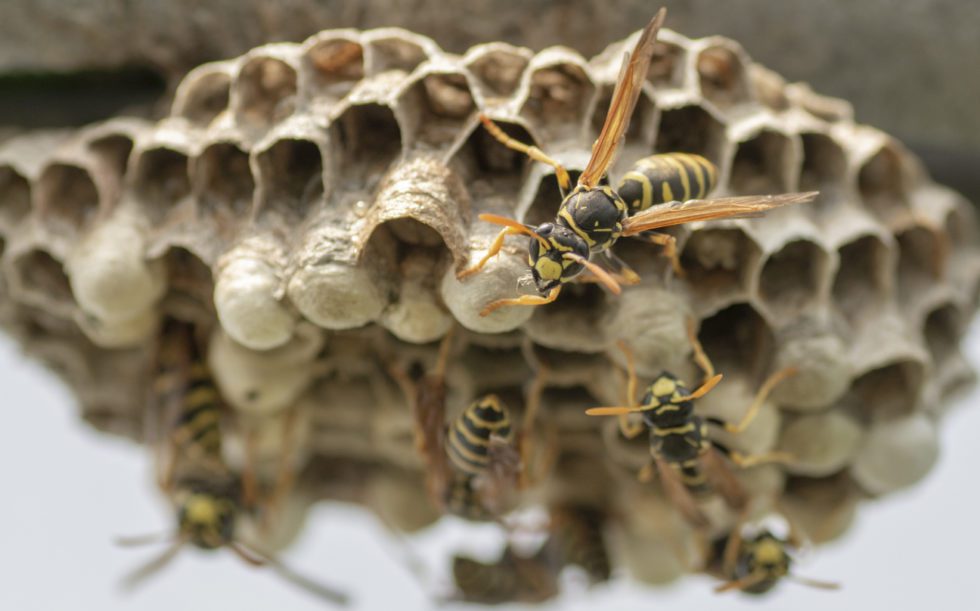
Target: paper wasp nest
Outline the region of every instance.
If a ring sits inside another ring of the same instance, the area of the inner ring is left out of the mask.
[[[753,64],[735,42],[722,38],[691,40],[665,30],[613,176],[650,152],[697,152],[720,166],[720,195],[820,190],[819,200],[754,219],[696,224],[676,231],[686,278],[674,277],[655,246],[621,240],[615,250],[642,274],[642,283],[615,297],[592,285],[572,285],[550,307],[503,309],[483,319],[477,312],[492,299],[511,296],[527,270],[524,240],[512,242],[484,271],[460,284],[454,274],[486,249],[497,228],[475,218],[484,211],[540,222],[553,217],[560,200],[553,173],[500,146],[477,124],[476,109],[488,111],[515,137],[534,143],[574,169],[582,169],[604,118],[621,60],[632,38],[590,60],[562,47],[535,53],[500,43],[480,45],[459,56],[444,53],[430,40],[398,29],[325,31],[299,44],[268,44],[232,60],[202,65],[182,79],[169,116],[155,123],[120,118],[74,132],[20,134],[0,142],[0,231],[2,235],[2,320],[9,333],[66,380],[78,397],[84,419],[99,429],[141,440],[153,340],[161,317],[170,315],[211,329],[209,360],[225,398],[242,418],[262,419],[295,407],[303,413],[302,485],[311,495],[364,502],[400,528],[417,529],[438,518],[425,495],[407,399],[390,375],[392,368],[431,368],[442,336],[458,328],[448,377],[450,417],[480,393],[498,392],[520,418],[527,388],[540,367],[549,371],[535,436],[558,456],[549,475],[528,490],[528,501],[607,504],[616,558],[642,580],[662,583],[679,575],[686,563],[672,552],[687,529],[654,485],[639,485],[634,473],[648,458],[647,441],[624,442],[611,419],[588,418],[585,408],[622,401],[620,338],[630,340],[644,383],[665,367],[696,381],[684,321],[696,318],[701,340],[725,381],[698,404],[704,414],[736,418],[769,372],[793,364],[801,373],[779,386],[751,429],[726,441],[746,453],[782,449],[796,456],[790,466],[763,466],[739,472],[760,514],[777,502],[819,543],[844,532],[860,500],[912,485],[932,468],[946,396],[973,378],[958,344],[977,304],[980,261],[974,211],[958,194],[932,182],[904,146],[873,128],[854,123],[850,107]],[[735,517],[713,511],[719,530]]]

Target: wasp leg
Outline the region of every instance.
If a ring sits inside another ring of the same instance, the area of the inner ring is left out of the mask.
[[[486,264],[491,259],[498,254],[502,247],[505,239],[509,235],[517,235],[523,233],[513,228],[506,227],[500,231],[491,244],[486,254],[474,265],[462,271],[457,274],[457,280],[462,280],[480,271]]]
[[[636,421],[629,418],[629,416],[624,414],[619,416],[619,429],[624,438],[629,439],[633,439],[640,435],[645,429],[645,427],[641,421]]]
[[[552,289],[547,296],[525,295],[517,298],[503,299],[492,302],[485,307],[480,313],[480,316],[486,316],[498,309],[505,306],[521,305],[528,306],[535,306],[547,304],[556,300],[560,293],[561,285]]]
[[[668,258],[676,276],[682,278],[687,275],[681,264],[677,250],[676,238],[669,234],[650,232],[644,232],[630,237],[637,238],[654,245],[663,246],[662,255]]]
[[[490,119],[486,116],[481,114],[480,119],[487,131],[497,140],[509,148],[522,153],[534,160],[552,166],[555,170],[562,198],[566,197],[571,187],[571,180],[567,171],[562,165],[535,146],[525,144],[507,135]]]
[[[702,369],[705,382],[715,376],[715,369],[711,361],[704,350],[702,345],[698,339],[695,318],[688,318],[687,323],[687,333],[694,352],[693,358],[698,367]]]
[[[782,381],[797,374],[798,370],[794,367],[787,367],[772,374],[762,385],[756,395],[752,403],[742,418],[738,423],[734,424],[729,423],[724,425],[724,428],[731,433],[740,433],[744,431],[755,418],[771,391]]]
[[[725,579],[731,579],[735,574],[738,558],[743,542],[741,531],[743,525],[741,519],[733,528],[729,536],[725,546],[722,558],[722,573]]]
[[[243,431],[244,439],[244,448],[245,456],[241,474],[243,503],[246,508],[251,509],[257,506],[260,497],[258,478],[256,471],[256,445],[255,432],[249,428]]]
[[[284,416],[285,420],[283,426],[282,436],[283,440],[282,451],[278,457],[277,472],[274,486],[271,494],[265,502],[270,516],[276,513],[281,502],[288,496],[292,489],[296,478],[295,466],[291,463],[288,449],[296,446],[295,432],[297,427],[298,413],[297,408],[292,406]]]
[[[758,454],[748,455],[728,448],[716,442],[712,442],[713,447],[726,456],[735,464],[741,468],[748,468],[762,464],[773,463],[791,463],[795,461],[795,457],[788,452],[774,451]]]

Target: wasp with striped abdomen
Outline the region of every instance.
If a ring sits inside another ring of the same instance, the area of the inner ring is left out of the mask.
[[[837,583],[801,577],[792,573],[792,566],[795,560],[792,554],[801,547],[802,539],[794,526],[790,523],[790,532],[786,538],[779,537],[766,528],[762,528],[747,536],[743,533],[743,527],[740,523],[731,532],[728,537],[717,541],[714,547],[715,558],[708,566],[714,566],[714,573],[726,581],[715,588],[716,593],[737,590],[750,594],[759,595],[769,592],[784,578],[815,588],[832,590],[841,587]]]
[[[724,460],[723,455],[739,466],[747,467],[766,462],[785,461],[791,457],[779,452],[748,456],[727,448],[711,438],[709,425],[734,433],[745,430],[758,413],[772,389],[782,380],[797,373],[795,368],[789,367],[775,372],[761,386],[749,408],[738,423],[730,423],[714,418],[702,417],[695,412],[695,401],[710,392],[721,380],[697,338],[693,322],[689,322],[688,330],[695,361],[704,373],[704,380],[698,388],[692,391],[678,377],[664,370],[648,387],[639,405],[635,404],[637,380],[633,356],[625,342],[619,342],[627,363],[627,406],[589,408],[586,413],[593,416],[619,415],[620,430],[626,438],[633,439],[648,428],[650,436],[650,452],[652,460],[639,474],[641,481],[648,481],[658,473],[665,492],[675,505],[693,525],[703,528],[708,526],[708,521],[697,505],[694,496],[712,490],[718,492],[734,510],[742,511],[748,501],[740,483]],[[629,421],[628,414],[641,414],[642,422]]]
[[[124,582],[125,587],[134,587],[164,567],[188,544],[206,551],[227,548],[249,564],[256,566],[270,566],[285,579],[331,602],[345,603],[345,595],[295,573],[274,556],[243,540],[238,531],[240,520],[255,516],[261,505],[258,498],[258,486],[251,468],[240,474],[231,469],[224,459],[222,425],[224,402],[199,347],[201,343],[192,325],[171,320],[163,327],[160,336],[150,411],[163,422],[164,437],[161,441],[157,478],[159,486],[172,504],[176,515],[177,529],[172,535],[155,535],[119,539],[122,545],[140,545],[168,539],[172,542],[163,553],[129,575]]]
[[[541,305],[553,302],[559,295],[562,286],[587,270],[613,293],[620,293],[620,283],[635,284],[640,278],[609,250],[621,236],[640,236],[648,241],[663,245],[676,270],[681,272],[673,236],[650,231],[695,221],[754,216],[776,207],[813,200],[815,192],[703,200],[716,182],[717,170],[705,158],[681,154],[656,155],[642,160],[622,179],[619,192],[609,185],[607,174],[627,129],[648,71],[657,36],[665,18],[666,10],[662,8],[641,33],[632,53],[625,58],[602,130],[592,148],[592,155],[573,188],[569,173],[561,164],[538,148],[520,142],[507,135],[484,114],[480,118],[487,131],[502,144],[554,168],[563,199],[553,222],[530,226],[513,219],[491,214],[481,214],[479,219],[504,226],[480,261],[457,275],[461,280],[477,272],[500,251],[507,235],[522,234],[530,236],[528,251],[532,275],[539,294],[493,301],[480,312],[485,316],[504,305]],[[607,263],[608,270],[592,261],[592,257],[599,257]]]

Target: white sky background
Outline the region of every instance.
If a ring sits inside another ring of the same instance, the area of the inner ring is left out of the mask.
[[[327,608],[322,602],[282,582],[266,570],[252,569],[227,553],[206,554],[189,550],[135,594],[121,595],[117,587],[120,577],[159,550],[154,547],[122,550],[111,543],[113,535],[155,532],[172,527],[172,519],[151,483],[148,455],[136,445],[96,433],[81,424],[68,393],[34,362],[26,362],[8,339],[0,339],[0,374],[5,392],[4,419],[0,434],[0,611],[150,610],[183,611],[218,608],[246,611],[282,608],[299,611]],[[708,579],[691,577],[672,587],[653,589],[620,581],[588,592],[576,591],[537,609],[698,610],[723,605],[727,609],[780,610],[937,609],[952,611],[980,609],[980,477],[980,391],[973,390],[944,421],[941,460],[927,480],[908,491],[862,506],[855,526],[842,541],[813,550],[798,568],[802,575],[843,582],[844,590],[830,593],[787,583],[765,599],[713,595]],[[370,514],[345,506],[321,503],[312,511],[305,534],[287,556],[292,566],[348,590],[355,599],[354,609],[429,609],[435,607],[417,582],[398,561],[398,549]],[[440,527],[425,534],[427,557],[435,557],[437,548],[448,552],[463,534],[450,527]],[[974,324],[967,349],[971,363],[980,364],[980,325]]]

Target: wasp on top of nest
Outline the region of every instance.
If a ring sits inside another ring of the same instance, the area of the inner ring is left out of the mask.
[[[642,32],[632,53],[625,57],[602,130],[592,149],[592,154],[573,189],[568,171],[557,161],[536,147],[522,143],[508,136],[484,114],[480,118],[488,132],[504,145],[554,168],[563,199],[554,221],[533,226],[493,214],[480,214],[479,219],[504,226],[482,259],[458,275],[461,280],[476,273],[501,250],[506,235],[525,234],[529,236],[529,263],[534,281],[540,295],[529,295],[493,301],[480,312],[482,316],[508,305],[543,305],[557,300],[563,284],[571,281],[585,271],[615,294],[621,293],[620,284],[637,284],[639,276],[609,250],[620,237],[636,236],[664,247],[676,273],[682,274],[673,237],[650,231],[690,222],[758,215],[773,208],[813,200],[817,192],[704,199],[716,183],[717,169],[710,161],[697,155],[674,153],[655,155],[642,159],[624,176],[616,190],[610,186],[607,174],[626,132],[648,71],[658,33],[665,19],[666,9],[661,8]],[[593,256],[601,257],[608,269],[592,261]]]

